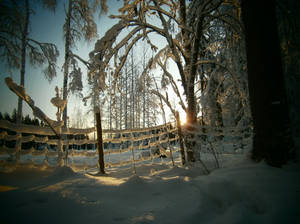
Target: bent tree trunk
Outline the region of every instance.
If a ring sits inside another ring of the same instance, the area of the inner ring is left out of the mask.
[[[288,107],[286,99],[285,82],[282,67],[280,53],[277,27],[276,20],[275,1],[246,0],[242,0],[242,8],[243,18],[245,26],[248,70],[248,75],[250,102],[254,128],[254,133],[252,159],[256,161],[266,160],[271,165],[280,167],[288,161],[291,151],[289,147],[291,139],[288,132],[289,120]]]

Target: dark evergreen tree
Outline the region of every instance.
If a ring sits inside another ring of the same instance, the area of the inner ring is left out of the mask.
[[[23,120],[23,123],[26,124],[31,125],[32,123],[32,121],[29,115],[26,115]]]
[[[17,121],[17,112],[16,108],[14,108],[11,118],[13,123],[16,123]]]
[[[6,112],[4,115],[4,120],[10,121],[11,123],[12,120],[9,114]]]
[[[282,68],[282,64],[280,54],[276,16],[276,4],[275,0],[268,1],[252,0],[242,0],[242,11],[245,28],[248,65],[248,71],[249,91],[254,130],[253,148],[252,155],[252,159],[256,161],[266,160],[271,165],[280,167],[288,161],[292,152],[290,144],[291,140],[289,130],[289,119],[288,106],[286,98],[286,94],[285,81]]]

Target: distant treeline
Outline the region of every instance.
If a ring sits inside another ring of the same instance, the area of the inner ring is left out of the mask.
[[[45,125],[45,123],[36,118],[32,118],[28,115],[24,116],[26,117],[22,117],[22,119],[21,123],[23,124],[39,126],[44,127]],[[17,111],[15,108],[12,113],[13,114],[8,114],[7,112],[3,114],[0,111],[0,120],[5,120],[9,121],[13,123],[16,123],[17,119]]]
[[[29,149],[33,147],[34,147],[38,150],[42,149],[46,147],[53,149],[57,149],[55,145],[49,145],[46,143],[37,143],[33,141],[29,141],[31,142],[22,143],[22,149]],[[47,126],[48,125],[36,118],[32,118],[28,115],[24,116],[26,117],[22,117],[22,124],[33,125],[43,127]],[[0,120],[6,120],[13,123],[16,123],[17,117],[17,111],[15,108],[12,113],[13,114],[4,113],[3,115],[0,111]],[[0,140],[0,147],[1,147],[5,144],[6,146],[10,148],[14,148],[16,144],[16,140],[8,141]],[[85,139],[89,139],[88,137],[83,134],[78,134],[76,135],[66,135],[67,139],[75,139],[80,140]],[[69,149],[72,148],[80,149],[83,148],[92,149],[92,145],[85,144],[81,146],[73,145],[69,145]],[[2,128],[0,128],[0,133],[4,131],[8,133],[10,135],[14,135],[17,133],[14,131],[9,130]],[[47,136],[49,139],[57,139],[57,136]],[[40,137],[47,137],[44,135],[34,134],[35,136]],[[25,136],[32,135],[27,133],[22,133],[22,136]]]

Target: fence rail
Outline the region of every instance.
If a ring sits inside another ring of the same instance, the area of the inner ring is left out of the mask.
[[[17,125],[0,119],[0,163],[1,167],[17,167],[19,164],[43,168],[49,166],[55,166],[63,164],[81,169],[98,167],[98,158],[97,140],[83,139],[75,139],[74,136],[78,135],[85,136],[93,132],[95,128],[81,129],[75,129],[71,128],[62,130],[62,134],[68,136],[64,139],[55,139],[55,135],[48,127],[40,127],[28,125]],[[171,159],[177,163],[181,163],[181,156],[179,148],[179,139],[178,130],[174,124],[169,123],[167,124],[150,128],[123,130],[102,130],[106,137],[103,141],[104,143],[105,167],[126,166],[139,163],[151,163],[164,161],[170,163]],[[227,142],[231,145],[241,145],[239,147],[243,147],[243,145],[251,145],[252,137],[252,131],[251,127],[245,127],[239,128],[235,127],[217,128],[202,126],[196,126],[192,128],[182,127],[183,136],[189,136],[189,140],[192,140],[201,147],[202,152],[217,151],[222,151],[226,146]],[[29,144],[30,147],[22,147],[23,144]],[[73,139],[69,138],[73,135]],[[168,157],[165,159],[161,157]]]
[[[28,125],[17,125],[8,121],[0,120],[0,127],[2,130],[0,133],[0,163],[2,166],[9,165],[11,166],[23,163],[42,166],[62,164],[84,168],[98,167],[96,159],[98,155],[97,140],[91,140],[86,138],[82,139],[67,139],[69,135],[86,135],[91,133],[95,130],[94,128],[82,129],[75,129],[71,128],[62,130],[62,134],[67,136],[65,139],[55,139],[54,134],[48,127],[40,127]],[[105,150],[104,154],[108,160],[104,163],[106,167],[121,166],[148,161],[153,161],[165,154],[171,155],[162,145],[166,144],[174,143],[178,140],[177,129],[172,128],[171,123],[150,128],[123,130],[119,131],[115,130],[102,130],[109,138],[104,139]],[[75,163],[76,157],[94,158],[93,164],[88,163],[82,164]],[[45,158],[42,162],[34,164],[34,157],[41,157],[42,155]],[[31,147],[27,149],[21,148],[24,143],[31,143]],[[22,157],[30,155],[32,157],[26,162],[22,161]],[[78,147],[85,146],[83,150],[75,150],[74,146]],[[119,155],[119,160],[110,158],[114,155]],[[11,161],[2,159],[6,157],[13,158]],[[57,150],[61,144],[64,151]],[[86,145],[90,145],[93,150],[88,150]],[[53,162],[53,158],[57,158],[56,162]],[[173,148],[174,152],[179,151]]]

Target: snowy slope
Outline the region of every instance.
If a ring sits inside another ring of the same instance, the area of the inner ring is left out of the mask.
[[[171,167],[164,165],[151,166],[147,165],[137,167],[137,175],[132,174],[132,169],[112,170],[106,175],[75,173],[72,169],[65,167],[44,171],[19,169],[10,174],[0,173],[1,223],[138,223],[273,223],[299,223],[300,217],[300,209],[299,205],[300,197],[300,171],[299,164],[290,164],[282,169],[270,167],[263,163],[255,164],[242,157],[239,161],[235,160],[230,166],[228,162],[225,168],[219,169],[206,176],[201,175],[197,166],[191,168]]]

